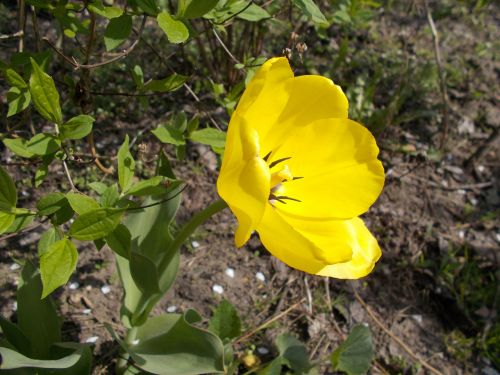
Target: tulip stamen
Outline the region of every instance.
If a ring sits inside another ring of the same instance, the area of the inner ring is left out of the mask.
[[[289,159],[291,159],[291,157],[284,157],[286,158],[282,158],[270,163],[269,166],[270,169],[277,165],[278,164]]]
[[[301,200],[283,195],[279,195],[277,196],[272,193],[269,195],[269,199],[270,203],[275,203],[273,202],[277,201],[281,203],[284,204],[288,203],[284,200],[289,200],[299,202],[301,202]]]
[[[272,153],[272,151],[269,151],[263,158],[263,160],[267,162],[267,161]]]
[[[304,178],[303,176],[295,176],[291,179],[294,180],[298,180]]]

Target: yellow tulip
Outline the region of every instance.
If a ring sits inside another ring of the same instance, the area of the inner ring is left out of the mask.
[[[348,119],[348,102],[341,88],[325,77],[310,75],[295,77],[286,58],[274,58],[267,61],[257,72],[246,89],[230,121],[221,169],[217,184],[219,194],[236,216],[239,224],[235,234],[236,247],[243,246],[253,231],[257,231],[264,246],[276,257],[291,267],[313,274],[346,279],[360,278],[370,273],[381,254],[378,243],[358,216],[367,211],[380,194],[384,183],[384,169],[377,157],[379,151],[374,138],[364,126]]]

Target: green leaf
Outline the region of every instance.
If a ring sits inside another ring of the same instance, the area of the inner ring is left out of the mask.
[[[169,247],[172,241],[172,236],[170,232],[170,227],[180,204],[181,195],[172,190],[169,195],[147,198],[142,205],[148,205],[163,202],[147,208],[130,212],[124,222],[131,234],[131,251],[144,255],[159,265],[163,260],[166,264],[164,269],[158,269],[160,278],[159,283],[161,293],[146,295],[138,288],[130,272],[130,263],[124,258],[117,255],[117,264],[120,278],[125,290],[125,294],[121,316],[126,324],[139,325],[145,321],[153,307],[169,289],[175,280],[180,260],[179,251],[170,251]],[[171,199],[164,201],[170,195]]]
[[[31,350],[30,357],[35,358],[49,358],[51,346],[55,343],[61,341],[61,336],[60,332],[61,324],[61,320],[57,314],[51,298],[41,299],[42,293],[42,283],[37,269],[27,260],[22,271],[17,294],[17,299],[18,307],[17,314],[19,327],[31,344]]]
[[[52,227],[42,234],[37,245],[38,255],[40,257],[45,253],[52,244],[62,239],[64,237],[53,227]]]
[[[66,197],[70,205],[75,212],[79,215],[81,215],[89,211],[94,210],[100,208],[100,205],[92,198],[88,196],[81,193],[73,193],[71,192],[66,194]]]
[[[151,131],[162,143],[166,143],[175,145],[179,146],[180,145],[184,145],[185,143],[183,132],[175,128],[168,124],[162,124],[155,129]]]
[[[276,345],[278,348],[281,358],[285,360],[285,364],[287,364],[296,374],[307,373],[313,366],[311,365],[305,345],[294,337],[288,334],[282,334],[276,338]]]
[[[41,185],[48,174],[48,168],[49,166],[52,162],[54,158],[55,154],[50,154],[42,157],[42,163],[37,169],[35,173],[34,179],[34,183],[35,187],[39,187]]]
[[[247,9],[240,13],[239,13],[237,17],[248,21],[255,22],[262,21],[260,20],[271,18],[271,16],[265,9],[261,7],[256,4],[252,3]]]
[[[157,22],[160,27],[165,33],[167,37],[170,42],[176,44],[181,43],[187,40],[189,36],[189,31],[183,22],[179,20],[174,19],[168,12],[164,11],[157,15]]]
[[[148,15],[156,17],[158,13],[158,6],[155,0],[137,0],[137,3],[140,8]]]
[[[96,181],[94,182],[89,183],[89,187],[93,190],[98,194],[101,195],[105,192],[108,187],[106,184],[101,182]]]
[[[180,0],[178,8],[178,14],[181,18],[190,19],[197,18],[201,17],[207,13],[215,7],[220,0]]]
[[[147,180],[143,180],[135,184],[128,189],[124,194],[129,195],[136,196],[153,195],[164,194],[167,192],[168,186],[171,181],[169,179],[162,176],[156,176]]]
[[[67,369],[77,364],[81,357],[84,346],[82,344],[82,348],[67,356],[56,360],[45,360],[29,358],[8,348],[0,347],[0,355],[2,359],[1,370],[9,370],[29,367],[32,368],[57,369]]]
[[[142,89],[144,85],[144,77],[142,69],[139,65],[135,65],[133,69],[131,71],[132,77],[138,89]]]
[[[200,316],[193,310],[188,310],[184,315],[176,314],[165,314],[148,319],[144,325],[137,328],[137,345],[125,346],[127,350],[136,364],[145,371],[158,374],[164,373],[167,368],[169,374],[188,374],[219,373],[224,372],[223,354],[224,350],[222,342],[216,335],[191,325],[195,322],[200,320]]]
[[[319,27],[328,27],[329,23],[321,11],[318,7],[313,0],[292,0],[293,4],[296,6]]]
[[[203,128],[205,129],[197,130],[192,132],[189,137],[192,141],[208,145],[212,147],[221,148],[225,148],[226,133],[222,131],[216,129],[210,128]]]
[[[6,337],[10,344],[14,346],[18,351],[25,354],[29,354],[30,350],[30,344],[28,340],[24,334],[17,325],[11,322],[0,315],[0,325],[2,334]],[[1,369],[1,363],[0,366]]]
[[[21,138],[16,138],[12,139],[6,138],[7,139],[3,139],[3,142],[6,147],[12,152],[17,155],[21,157],[28,158],[30,158],[35,155],[32,152],[28,151],[27,146],[26,147],[27,142],[25,139]]]
[[[50,245],[40,258],[40,270],[43,287],[42,298],[44,298],[57,288],[60,286],[65,285],[76,268],[78,257],[78,253],[76,247],[69,239],[65,238]]]
[[[119,224],[124,212],[122,209],[104,208],[101,208],[86,212],[75,219],[69,230],[69,234],[74,238],[80,240],[94,240],[105,237],[111,233]]]
[[[17,203],[17,191],[14,182],[10,176],[4,168],[0,165],[0,204],[11,207],[15,207]],[[1,206],[0,209],[1,211]]]
[[[100,15],[108,19],[111,19],[119,17],[123,14],[123,9],[117,7],[109,6],[104,6],[101,0],[94,0],[92,3],[88,4],[88,9],[92,12]]]
[[[63,139],[80,139],[86,136],[91,132],[94,121],[95,121],[93,117],[86,115],[79,115],[72,118],[61,126],[60,130],[60,134]]]
[[[130,271],[133,278],[137,286],[143,293],[147,293],[151,294],[160,293],[159,281],[159,277],[157,268],[154,262],[146,256],[136,252],[131,252],[130,257]]]
[[[33,222],[35,215],[31,214],[16,214],[15,217],[14,221],[12,223],[6,231],[6,233],[11,233],[18,232],[21,230],[25,228]]]
[[[9,229],[13,224],[16,217],[14,213],[0,211],[0,234],[4,233],[9,230]]]
[[[120,256],[128,259],[130,258],[131,244],[131,236],[130,232],[125,225],[119,224],[114,231],[109,234],[105,239],[106,242],[111,249]]]
[[[23,89],[24,88],[28,88],[28,86],[24,79],[14,70],[8,67],[5,71],[5,75],[8,83],[12,86]]]
[[[134,175],[135,167],[135,162],[129,150],[129,138],[127,134],[123,143],[119,150],[117,155],[118,161],[118,171],[119,183],[122,191],[126,191],[132,183],[132,179]]]
[[[152,80],[145,84],[142,89],[145,90],[150,90],[156,92],[164,92],[173,91],[179,88],[187,81],[188,77],[181,75],[177,74],[173,74],[168,77],[160,80]]]
[[[332,353],[331,360],[332,365],[335,370],[346,372],[349,375],[357,375],[367,373],[370,367],[373,356],[372,336],[369,328],[363,325],[355,325],[351,331],[347,339]]]
[[[132,17],[128,15],[124,15],[110,20],[109,24],[108,24],[104,33],[104,41],[107,52],[117,47],[127,40],[131,32],[132,28]]]
[[[30,57],[32,72],[29,85],[31,96],[36,109],[44,118],[57,124],[62,124],[62,115],[59,100],[59,94],[55,86],[53,79],[41,69],[34,59]]]
[[[116,183],[112,185],[106,188],[106,189],[101,196],[99,201],[102,206],[107,207],[114,207],[115,205],[118,201],[120,197],[117,184]]]
[[[65,206],[69,204],[65,196],[61,193],[50,193],[44,196],[37,202],[36,206],[40,215],[48,216],[56,212],[61,209]]]
[[[29,140],[26,145],[27,150],[32,154],[42,156],[52,154],[58,151],[61,145],[61,141],[52,135],[45,133],[38,133]]]
[[[11,87],[7,93],[6,97],[8,104],[8,110],[7,117],[12,116],[22,111],[27,108],[31,100],[31,96],[29,90],[16,87]]]
[[[218,336],[221,340],[228,339],[232,339],[240,336],[241,332],[241,322],[237,311],[233,305],[226,300],[223,300],[218,306],[209,322],[209,330]]]

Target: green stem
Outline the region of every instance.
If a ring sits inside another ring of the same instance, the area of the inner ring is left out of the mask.
[[[217,200],[202,211],[193,216],[190,221],[185,224],[175,237],[173,242],[169,249],[169,254],[174,254],[180,247],[198,227],[215,214],[224,209],[227,208],[227,204],[222,200]],[[167,267],[171,257],[168,256],[163,258],[158,269],[161,271]]]
[[[116,373],[119,374],[126,374],[128,370],[128,364],[129,354],[123,349],[125,348],[121,348],[120,351],[119,357],[116,366]],[[132,345],[133,345],[133,341],[135,340],[137,332],[137,327],[133,327],[128,330],[124,341],[127,346]]]

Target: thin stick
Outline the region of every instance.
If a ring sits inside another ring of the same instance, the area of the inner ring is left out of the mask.
[[[443,108],[443,132],[440,143],[439,148],[443,149],[447,138],[449,129],[448,112],[448,106],[449,108],[447,89],[445,77],[443,70],[440,50],[439,43],[439,36],[437,32],[427,0],[424,0],[425,9],[426,9],[427,18],[431,31],[433,37],[435,57],[439,76]]]
[[[255,334],[268,326],[277,320],[281,319],[284,316],[296,308],[306,300],[303,298],[285,310],[271,318],[256,328],[247,332],[234,341],[235,344],[243,341],[249,338]]]
[[[217,40],[224,50],[233,61],[238,64],[241,64],[239,60],[231,53],[225,44],[217,33],[215,29],[212,29],[212,31]]]
[[[428,370],[437,375],[445,375],[422,359],[416,354],[398,337],[391,332],[375,315],[367,304],[361,297],[357,292],[351,284],[352,290],[355,296],[358,301],[363,307],[367,312],[374,322],[388,335],[396,342],[415,360]]]
[[[7,39],[18,38],[23,37],[24,33],[22,30],[21,30],[11,34],[4,34],[0,35],[0,40]]]
[[[312,295],[309,286],[308,282],[308,278],[306,275],[304,278],[304,283],[306,291],[307,300],[308,304],[308,310],[309,314],[311,314],[313,313],[312,300]]]

